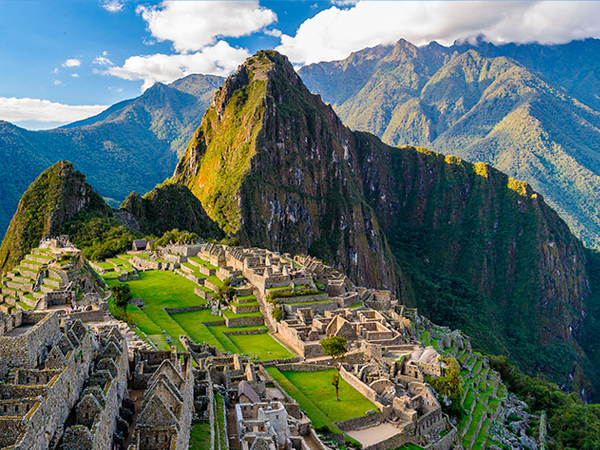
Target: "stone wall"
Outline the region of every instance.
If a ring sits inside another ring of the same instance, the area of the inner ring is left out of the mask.
[[[286,313],[290,315],[295,315],[299,309],[310,307],[314,313],[323,314],[327,311],[335,310],[338,307],[336,303],[332,301],[333,302],[319,303],[300,304],[296,305],[284,304],[281,305]]]
[[[60,331],[58,327],[58,313],[52,313],[48,314],[44,313],[45,317],[25,333],[19,336],[14,337],[10,336],[0,336],[0,360],[7,366],[34,368],[39,364],[41,359],[44,355],[46,342],[54,343],[57,342],[60,336]],[[35,316],[27,313],[23,313],[21,326],[27,324],[28,318],[34,318]]]
[[[224,316],[225,321],[227,326],[231,328],[240,327],[255,326],[259,326],[264,324],[264,317],[262,316],[245,317],[231,318]]]
[[[168,313],[169,314],[200,311],[201,310],[208,309],[207,305],[203,305],[199,306],[182,308],[164,308],[164,311]]]
[[[384,406],[377,399],[377,393],[371,388],[364,383],[351,373],[349,372],[342,366],[340,372],[341,377],[349,384],[369,400],[376,405],[379,410],[382,411],[384,410]]]
[[[367,415],[342,422],[336,422],[335,424],[343,431],[359,430],[376,426],[384,422],[386,420],[380,412],[373,414]]]
[[[277,297],[277,301],[279,304],[296,303],[304,302],[305,303],[312,303],[327,300],[329,299],[329,295],[326,293],[323,294],[307,295],[302,296],[302,295],[291,297]]]

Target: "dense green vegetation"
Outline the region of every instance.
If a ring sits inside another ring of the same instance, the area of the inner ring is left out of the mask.
[[[544,410],[547,414],[549,429],[549,436],[556,442],[550,447],[554,449],[569,450],[600,449],[600,405],[585,405],[578,399],[576,394],[568,395],[563,392],[554,384],[541,377],[530,377],[522,373],[515,367],[509,363],[507,357],[491,357],[490,361],[493,368],[498,371],[510,390],[515,393],[528,404],[532,411],[539,413]]]
[[[194,233],[204,238],[212,238],[219,239],[223,237],[223,233],[216,224],[207,215],[199,201],[185,185],[165,184],[158,186],[143,196],[132,192],[123,203],[118,214],[124,217],[131,225],[146,235],[155,235],[159,236],[169,230],[178,229]]]

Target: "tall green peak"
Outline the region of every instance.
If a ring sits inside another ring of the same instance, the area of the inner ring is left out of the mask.
[[[9,226],[8,230],[0,248],[0,271],[4,272],[15,266],[31,249],[38,245],[40,240],[60,233],[65,222],[81,213],[109,215],[111,211],[100,195],[96,193],[86,181],[85,175],[75,169],[69,161],[59,161],[40,174],[24,193]]]
[[[308,252],[340,267],[356,279],[373,286],[396,287],[395,267],[386,263],[391,257],[387,244],[378,227],[377,220],[369,206],[365,203],[350,131],[342,125],[331,109],[307,90],[287,58],[273,51],[262,51],[249,58],[220,88],[176,169],[172,181],[186,185],[200,200],[207,213],[225,232],[235,234],[243,243],[262,246],[292,253]]]
[[[344,60],[309,65],[301,68],[299,74],[312,92],[320,93],[326,102],[330,102],[345,124],[354,129],[372,132],[388,144],[422,146],[446,154],[455,155],[472,162],[482,161],[530,184],[567,222],[574,233],[589,247],[600,248],[600,204],[597,193],[600,189],[600,156],[596,150],[600,145],[600,102],[596,94],[600,86],[600,40],[590,39],[559,45],[519,44],[496,45],[480,41],[444,47],[434,44],[419,47],[400,41],[394,45],[379,46],[358,51]]]
[[[207,215],[199,201],[186,186],[179,184],[164,184],[158,186],[143,196],[132,192],[123,203],[116,214],[120,221],[145,235],[151,235],[160,236],[166,232],[175,229],[184,230],[195,233],[202,238],[223,238],[223,233],[217,225]]]

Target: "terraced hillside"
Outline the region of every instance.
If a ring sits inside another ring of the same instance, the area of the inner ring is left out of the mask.
[[[22,259],[17,266],[10,270],[1,281],[0,296],[0,311],[7,314],[12,313],[16,309],[30,310],[36,308],[44,298],[46,293],[71,289],[76,290],[78,296],[83,295],[78,292],[77,286],[79,278],[91,277],[82,258],[77,254],[68,257],[64,256],[60,257],[53,253],[51,249],[35,248]]]
[[[129,284],[133,297],[143,300],[143,306],[127,305],[128,321],[135,323],[138,336],[155,348],[165,350],[174,345],[182,352],[179,336],[187,336],[197,343],[206,343],[222,351],[241,354],[260,360],[292,358],[296,357],[269,335],[255,296],[248,287],[233,288],[233,297],[230,310],[213,311],[211,304],[228,279],[223,273],[219,274],[218,268],[202,258],[192,257],[176,266],[165,259],[153,258],[147,252],[134,255],[122,254],[104,261],[92,263],[110,287],[123,282]],[[142,265],[160,264],[160,269],[145,269]],[[119,277],[127,279],[120,282]]]

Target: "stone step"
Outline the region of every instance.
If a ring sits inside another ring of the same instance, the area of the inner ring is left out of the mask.
[[[237,297],[235,299],[236,304],[237,303],[243,304],[246,303],[253,303],[257,301],[257,299],[255,298],[250,298],[244,299]]]
[[[4,299],[5,303],[10,304],[8,305],[15,306],[17,302],[20,299],[13,297],[9,296],[5,296]]]
[[[2,303],[1,305],[0,303],[0,311],[4,313],[5,314],[10,314],[13,308],[13,306],[6,303]]]
[[[32,296],[38,300],[43,299],[44,297],[44,293],[42,292],[34,292]]]
[[[54,261],[54,258],[50,256],[42,255],[37,255],[31,254],[26,256],[27,260],[40,263],[43,264],[49,264]]]
[[[231,304],[232,308],[232,311],[236,314],[243,314],[247,313],[258,312],[260,309],[258,303],[255,302],[255,304],[237,304],[233,303]]]
[[[20,276],[27,277],[36,280],[39,274],[39,270],[35,270],[28,268],[24,267],[20,265],[20,266],[15,267],[11,272],[15,272],[20,274]]]
[[[39,263],[28,260],[22,260],[20,264],[22,267],[33,270],[33,271],[38,272],[43,268],[43,265]]]
[[[32,297],[23,295],[20,300],[27,305],[33,308],[34,307],[37,305],[38,301],[39,300],[32,296],[30,296]]]
[[[12,281],[9,281],[6,283],[7,287],[26,292],[33,292],[33,290],[35,285],[33,283],[29,283],[25,284],[26,283],[20,283]]]
[[[40,291],[44,293],[48,292],[52,292],[52,291],[56,290],[55,287],[44,284],[43,283],[40,287]]]
[[[47,278],[44,278],[43,282],[45,285],[52,286],[56,288],[60,288],[63,283],[62,284],[62,280],[58,279],[51,278],[45,277]]]

